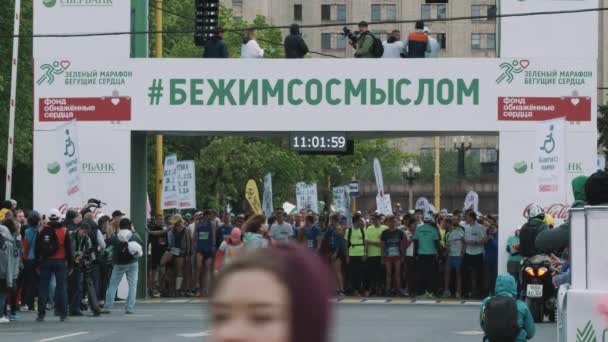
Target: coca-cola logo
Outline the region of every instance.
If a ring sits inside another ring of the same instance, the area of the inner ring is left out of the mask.
[[[562,204],[553,204],[545,208],[544,206],[544,209],[546,214],[550,214],[554,219],[565,220],[568,218],[570,206]],[[528,209],[535,203],[530,203],[532,204],[527,205],[524,210],[523,212],[523,216],[527,219],[528,219]]]

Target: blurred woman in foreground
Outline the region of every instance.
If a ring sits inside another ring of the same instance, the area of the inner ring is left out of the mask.
[[[331,317],[331,305],[329,301],[335,287],[327,267],[319,257],[299,246],[286,245],[265,249],[243,252],[221,271],[213,285],[210,304],[213,342],[328,342]]]

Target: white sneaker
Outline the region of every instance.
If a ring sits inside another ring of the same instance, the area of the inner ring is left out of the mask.
[[[10,321],[8,318],[4,317],[0,317],[0,324],[3,323],[9,323]]]

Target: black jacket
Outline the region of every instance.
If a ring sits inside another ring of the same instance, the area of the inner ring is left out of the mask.
[[[229,56],[227,47],[223,39],[218,36],[214,36],[214,37],[206,41],[205,45],[204,50],[203,58],[228,58]]]
[[[298,25],[293,25],[290,29],[290,35],[286,37],[284,41],[285,57],[288,58],[303,58],[310,51],[300,33]]]

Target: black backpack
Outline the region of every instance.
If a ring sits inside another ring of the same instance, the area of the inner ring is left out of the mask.
[[[521,228],[519,238],[520,236],[520,246],[519,251],[522,256],[526,257],[530,257],[536,254],[535,240],[538,234],[538,225],[531,221],[529,221]]]
[[[384,47],[381,40],[373,35],[374,34],[370,34],[373,40],[373,44],[372,46],[371,53],[374,58],[380,58],[383,56],[384,52]]]
[[[351,242],[352,234],[352,230],[356,228],[353,228],[355,227],[348,229],[347,238],[347,242],[348,248],[351,248],[352,246]],[[360,228],[361,233],[363,242],[367,241],[366,240],[365,234],[365,230],[364,228]]]
[[[488,300],[484,307],[483,316],[485,334],[489,342],[514,342],[519,335],[520,329],[518,322],[518,314],[517,303],[514,298],[506,296],[495,296]]]
[[[37,240],[39,244],[38,248],[40,256],[44,259],[48,258],[56,254],[59,249],[59,243],[55,228],[50,226],[46,226],[41,231]]]
[[[128,246],[128,242],[119,242],[115,249],[114,253],[116,253],[117,261],[118,264],[122,264],[122,265],[131,263],[135,258],[134,257],[130,252]]]
[[[608,204],[608,173],[602,170],[595,173],[590,176],[585,184],[585,188],[586,200],[589,205],[597,205]]]

